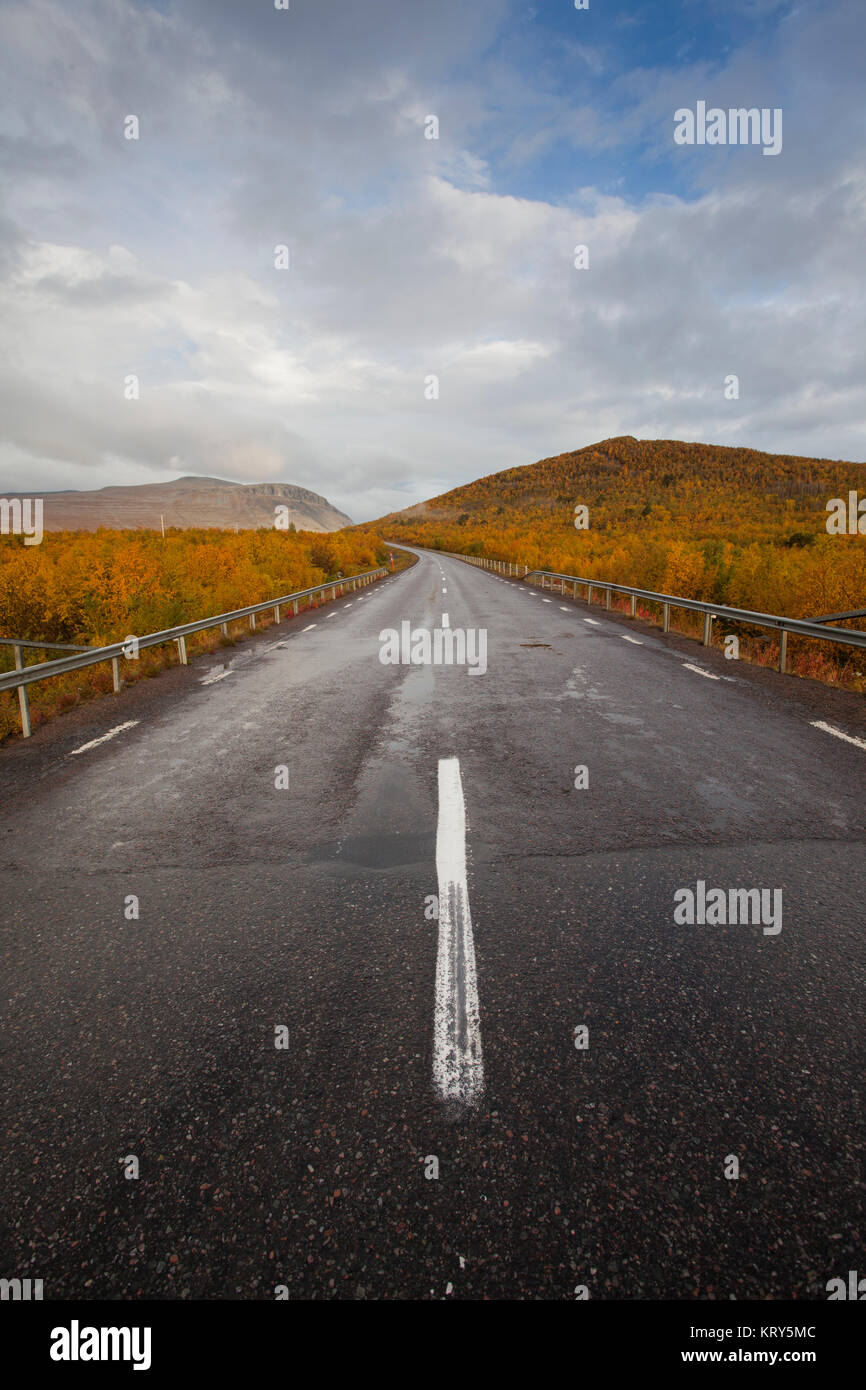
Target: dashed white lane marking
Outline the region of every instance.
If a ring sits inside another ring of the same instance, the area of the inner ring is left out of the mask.
[[[200,681],[201,685],[206,686],[226,678],[232,674],[232,672],[227,670],[210,675]],[[275,648],[271,647],[266,650],[272,650]]]
[[[840,730],[822,721],[810,721],[812,726],[854,745],[866,751],[866,740],[847,734]]]
[[[327,614],[327,618],[332,618],[338,615],[334,612]]]
[[[560,611],[568,612],[571,611],[567,606],[560,605]]]
[[[707,678],[715,680],[720,680],[719,676],[691,663],[682,663],[683,667]]]
[[[584,618],[583,621],[592,625],[597,625],[595,626],[601,625],[597,621],[590,618]]]
[[[542,601],[546,603],[550,603],[553,601],[547,598],[543,598]]]
[[[132,720],[116,726],[105,734],[71,751],[71,756],[83,753],[91,750],[97,747],[121,733],[139,724],[140,720]]]
[[[433,1060],[433,1086],[442,1099],[471,1105],[479,1100],[484,1088],[484,1077],[474,945],[466,878],[465,807],[458,758],[439,759],[438,768],[439,803],[436,856],[439,906],[434,1021]]]
[[[442,618],[442,625],[443,629],[448,628],[450,626],[448,613],[443,613]]]
[[[621,634],[622,639],[633,644],[638,645],[643,645],[643,642],[630,636],[625,634]]]
[[[306,632],[311,630],[317,626],[317,624],[313,623],[305,627],[301,632]]]

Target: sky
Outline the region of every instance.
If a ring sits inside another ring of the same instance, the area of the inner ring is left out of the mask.
[[[863,0],[592,0],[581,10],[570,0],[287,0],[91,0],[0,0],[0,494],[164,481],[187,474],[298,484],[320,493],[360,522],[476,478],[618,435],[693,440],[829,458],[866,459],[866,320],[863,290],[866,201]],[[706,107],[781,110],[782,150],[767,156],[760,144],[677,144],[675,111]]]

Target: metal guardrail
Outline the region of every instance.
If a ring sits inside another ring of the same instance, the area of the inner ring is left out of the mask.
[[[47,641],[42,642],[23,639],[0,638],[0,645],[24,648],[22,647],[44,650],[55,650],[78,651],[90,650],[90,646],[79,644],[58,643]]]
[[[525,565],[450,552],[437,552],[489,570],[522,578],[531,582],[534,576],[540,576],[542,589],[548,579],[551,591],[558,580],[560,592],[565,593],[565,583],[572,584],[572,598],[578,598],[577,588],[587,588],[587,601],[591,604],[593,590],[605,592],[605,608],[610,610],[612,593],[630,597],[630,616],[635,617],[637,599],[662,605],[663,610],[663,631],[669,631],[671,608],[700,612],[704,615],[703,646],[711,645],[713,619],[720,618],[749,625],[774,629],[780,632],[779,671],[786,672],[788,633],[824,641],[866,649],[866,632],[825,627],[819,620],[803,620],[714,604],[603,581],[539,570],[531,570]]]
[[[816,616],[810,620],[819,623],[826,623],[864,617],[866,617],[866,608],[862,609]]]
[[[15,639],[0,639],[0,644],[15,646],[16,670],[0,675],[0,691],[18,689],[23,737],[30,737],[31,731],[27,685],[106,661],[112,662],[114,693],[121,691],[119,659],[127,657],[130,644],[134,639],[137,650],[173,641],[177,642],[180,664],[187,664],[186,637],[205,630],[222,627],[224,636],[228,637],[228,623],[248,617],[251,630],[255,630],[255,615],[272,609],[277,623],[281,621],[280,609],[291,603],[296,617],[301,600],[331,590],[333,597],[364,586],[388,573],[388,569],[382,566],[375,569],[239,609],[158,632],[102,647],[73,649],[76,654],[27,667],[22,666],[21,648],[27,646],[48,649],[62,645]]]

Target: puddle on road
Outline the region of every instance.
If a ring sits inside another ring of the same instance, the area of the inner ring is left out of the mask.
[[[357,778],[355,800],[344,821],[344,834],[311,850],[308,861],[360,867],[383,871],[423,863],[430,871],[435,863],[436,787],[436,762],[421,771],[427,775],[417,776],[413,765],[419,744],[418,729],[424,725],[433,702],[434,680],[432,667],[411,667],[389,704],[380,741]]]
[[[386,870],[419,863],[429,866],[435,861],[435,833],[377,834],[342,839],[316,847],[308,857],[308,862],[328,862],[349,864],[379,870]]]

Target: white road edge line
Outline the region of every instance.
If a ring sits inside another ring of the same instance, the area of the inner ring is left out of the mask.
[[[438,795],[439,799],[436,856],[439,905],[433,1048],[433,1085],[441,1099],[472,1106],[479,1100],[485,1087],[480,1027],[480,1015],[473,938],[466,877],[465,806],[458,758],[446,758],[438,761]]]
[[[849,735],[838,729],[822,721],[810,721],[812,726],[823,731],[852,744],[866,751],[866,740]]]
[[[138,725],[140,720],[132,720],[116,726],[100,737],[91,741],[80,747],[71,751],[70,756],[80,754],[93,749],[113,738],[120,733]]]
[[[690,663],[682,663],[684,669],[687,669],[710,679],[717,680],[721,679],[719,676]]]

